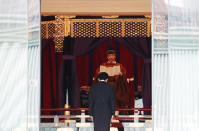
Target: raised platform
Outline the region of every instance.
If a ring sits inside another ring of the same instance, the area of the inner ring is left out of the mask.
[[[89,110],[85,108],[81,108],[77,109],[45,109],[41,111],[79,111],[80,115],[42,115],[41,118],[42,122],[40,124],[40,130],[43,131],[93,131],[93,122],[91,118],[91,116],[85,114],[86,110],[87,112]],[[142,111],[148,111],[152,109],[145,109],[142,108],[138,109],[118,109],[118,111],[134,111],[134,115],[115,115],[111,122],[111,131],[119,131],[118,128],[123,128],[124,130],[125,131],[152,131],[152,116],[150,115],[143,115]]]

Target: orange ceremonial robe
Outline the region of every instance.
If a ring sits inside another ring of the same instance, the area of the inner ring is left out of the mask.
[[[130,106],[130,90],[129,83],[127,81],[126,73],[126,69],[124,68],[122,64],[118,63],[112,64],[108,63],[104,63],[97,68],[96,73],[96,77],[100,72],[104,72],[108,73],[109,77],[108,79],[108,83],[114,86],[115,95],[116,99],[116,107],[120,107],[119,108]],[[96,79],[95,80],[96,82]]]

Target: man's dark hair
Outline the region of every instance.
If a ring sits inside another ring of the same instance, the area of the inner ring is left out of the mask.
[[[102,72],[98,74],[97,79],[101,80],[105,80],[108,79],[109,76],[108,75],[106,72]]]
[[[107,55],[112,54],[116,54],[114,50],[108,50],[107,53]]]

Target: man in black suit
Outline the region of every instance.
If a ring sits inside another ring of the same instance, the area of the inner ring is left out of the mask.
[[[90,114],[93,118],[94,124],[94,131],[110,131],[110,124],[112,116],[115,114],[115,101],[114,88],[112,85],[108,84],[107,85],[108,78],[108,74],[104,72],[101,73],[100,72],[97,78],[99,82],[95,84],[95,85],[91,87],[89,94],[89,110]]]

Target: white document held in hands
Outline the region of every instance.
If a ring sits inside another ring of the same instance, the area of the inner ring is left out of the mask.
[[[100,66],[100,72],[105,72],[110,76],[115,76],[120,74],[121,70],[120,69],[120,65],[116,65],[118,66],[109,67],[105,66]]]

